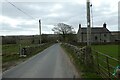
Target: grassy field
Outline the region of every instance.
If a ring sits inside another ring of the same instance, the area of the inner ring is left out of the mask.
[[[9,61],[15,60],[19,59],[19,54],[18,56],[19,50],[19,46],[16,44],[9,44],[7,45],[3,45],[2,48],[2,54],[3,58],[2,61],[3,63]]]
[[[92,45],[92,49],[93,49],[102,53],[109,56],[118,60],[118,55],[119,51],[118,53],[119,48],[118,45]],[[111,74],[111,77],[113,77],[112,74],[116,66],[118,66],[118,62],[117,61],[110,58],[108,58],[108,64],[107,63],[107,57],[100,54],[98,54],[98,56],[99,64],[102,66],[99,68],[99,71],[103,69],[102,67],[104,67],[107,71],[108,69],[108,65],[109,63],[109,70]],[[95,61],[97,60],[96,58],[94,62],[96,62],[97,65],[98,63],[98,62]],[[106,73],[106,71],[103,71],[105,72],[101,74],[105,75],[103,74]],[[93,54],[94,56],[96,55],[94,54]]]
[[[27,59],[36,54],[39,52],[40,52],[51,45],[51,43],[49,43],[42,46],[43,47],[32,48],[31,52],[32,51],[29,55],[26,56],[28,57],[22,58],[24,57],[19,57],[19,45],[17,44],[11,44],[3,45],[2,48],[2,61],[3,65],[2,63],[3,70],[4,72],[7,68],[8,69],[12,66],[16,65],[16,63],[21,62],[22,60],[22,62]],[[22,45],[22,47],[26,46],[27,45]],[[31,46],[36,46],[32,44]]]
[[[93,49],[102,53],[109,56],[118,60],[118,52],[119,54],[118,49],[118,45],[93,45],[92,48]],[[106,56],[104,56],[100,54],[98,54],[99,58],[99,60],[101,64],[102,65],[106,67],[108,66],[104,63],[108,61],[106,61]],[[116,67],[118,64],[118,62],[110,58],[108,58],[109,64],[110,64],[114,67]]]
[[[117,59],[118,59],[118,45],[92,45],[92,49],[93,49],[105,54]]]

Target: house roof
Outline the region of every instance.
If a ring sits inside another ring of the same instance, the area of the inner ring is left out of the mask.
[[[92,34],[97,33],[110,33],[110,32],[107,28],[103,27],[93,27],[92,26],[91,31]],[[80,28],[78,31],[79,32],[81,28],[81,34],[82,33],[86,34],[87,32],[87,28],[85,27]]]

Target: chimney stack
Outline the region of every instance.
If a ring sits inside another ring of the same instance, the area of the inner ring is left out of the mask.
[[[79,30],[81,28],[81,24],[79,24]]]
[[[103,26],[105,29],[107,24],[105,23],[104,23]]]

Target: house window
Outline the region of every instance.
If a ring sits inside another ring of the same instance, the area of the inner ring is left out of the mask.
[[[103,35],[106,37],[106,34]]]
[[[95,36],[95,40],[99,39],[97,38],[99,37]]]

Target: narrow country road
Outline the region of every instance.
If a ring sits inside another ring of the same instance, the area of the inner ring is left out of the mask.
[[[40,53],[34,56],[28,60],[7,71],[3,73],[3,78],[73,78],[73,76],[77,76],[78,78],[78,74],[72,63],[71,63],[69,58],[62,48],[61,49],[60,44],[55,44],[50,47],[46,49]]]

